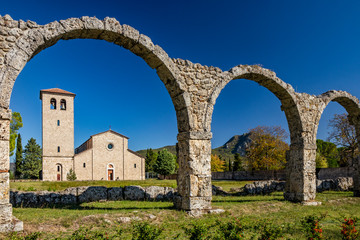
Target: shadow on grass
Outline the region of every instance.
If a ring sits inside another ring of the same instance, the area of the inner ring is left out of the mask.
[[[228,199],[222,198],[224,199],[214,199],[213,198],[212,203],[217,203],[221,202],[228,203],[243,203],[260,202],[266,202],[275,201],[284,202],[285,200],[284,198],[280,199],[281,198],[275,198],[277,197],[265,199],[255,198],[255,196],[254,195],[254,199],[248,198],[248,197],[244,199],[234,199],[232,198]]]
[[[20,208],[24,208],[45,209],[52,209],[81,210],[104,210],[109,211],[130,210],[148,210],[152,209],[169,210],[174,209],[175,211],[175,206],[136,206],[132,207],[124,206],[113,207],[109,207],[103,206],[105,207],[97,206],[82,206],[78,204],[73,204],[75,205],[46,205],[39,207],[28,206],[22,207],[17,207]]]

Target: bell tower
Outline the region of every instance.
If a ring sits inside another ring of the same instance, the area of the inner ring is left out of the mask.
[[[62,181],[66,180],[66,176],[71,168],[74,170],[74,102],[75,94],[58,88],[40,90],[40,98],[42,102],[42,170],[43,180],[48,181]]]

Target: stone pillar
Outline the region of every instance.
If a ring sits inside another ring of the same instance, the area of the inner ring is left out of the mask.
[[[305,204],[309,204],[315,199],[316,195],[316,164],[315,160],[316,156],[316,145],[312,147],[307,147],[305,148],[301,146],[291,145],[290,150],[287,157],[286,176],[286,185],[284,195],[284,199],[295,202],[301,202]]]
[[[10,128],[11,110],[1,110],[0,113],[0,232],[19,231],[23,230],[23,223],[12,216],[12,206],[9,201],[10,190],[9,179],[10,162],[9,159],[9,148]]]
[[[353,179],[353,191],[354,197],[360,197],[360,158],[359,156],[355,159],[353,159],[354,172]],[[354,126],[356,131],[357,138],[359,149],[360,147],[360,116],[358,115],[349,115],[348,117],[350,124]]]
[[[211,176],[211,140],[212,134],[208,132],[183,132],[178,134],[178,158],[179,170],[177,179],[178,191],[179,196],[176,197],[174,203],[177,208],[187,211],[191,216],[198,216],[211,210],[212,191]]]

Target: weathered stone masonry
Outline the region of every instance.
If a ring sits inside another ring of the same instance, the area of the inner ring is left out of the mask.
[[[0,17],[0,101],[1,115],[0,122],[1,126],[0,145],[0,178],[1,182],[0,195],[0,207],[7,210],[0,213],[0,231],[7,231],[11,230],[9,223],[12,217],[8,194],[9,189],[8,176],[9,163],[8,148],[10,111],[9,106],[12,89],[16,78],[29,60],[42,50],[55,44],[60,40],[64,40],[81,38],[105,40],[125,48],[142,58],[151,68],[156,69],[157,74],[168,90],[176,111],[178,127],[178,159],[179,163],[178,186],[178,197],[174,198],[174,203],[177,207],[195,215],[211,210],[211,200],[212,196],[210,163],[211,147],[211,121],[214,105],[221,91],[231,80],[240,79],[247,79],[255,82],[271,91],[281,102],[281,108],[285,114],[289,125],[291,142],[290,150],[288,154],[287,179],[284,196],[288,200],[300,202],[314,201],[316,190],[315,165],[317,127],[322,113],[329,101],[337,101],[348,111],[350,120],[356,127],[358,133],[360,133],[360,108],[358,99],[345,92],[337,91],[331,91],[319,96],[315,96],[295,92],[292,86],[277,78],[275,73],[259,66],[239,65],[225,72],[216,67],[210,67],[192,63],[187,60],[171,59],[161,47],[152,43],[151,39],[130,26],[119,23],[116,19],[107,17],[102,20],[92,17],[73,18],[57,21],[44,25],[39,25],[31,21],[14,20],[8,15]],[[357,197],[360,191],[358,174],[354,178],[354,192]]]

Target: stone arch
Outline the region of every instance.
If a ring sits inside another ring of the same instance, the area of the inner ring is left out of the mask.
[[[324,110],[331,101],[339,103],[346,111],[348,115],[349,122],[355,127],[356,133],[356,137],[360,148],[360,108],[359,99],[347,92],[341,91],[332,90],[324,93],[317,97],[323,102],[320,109],[319,108],[319,113],[316,119],[315,124],[314,131],[313,131],[315,139],[316,138],[319,122]],[[355,159],[354,165],[355,169],[353,178],[354,180],[354,196],[360,196],[360,159]]]
[[[217,98],[222,90],[230,81],[238,79],[245,79],[253,81],[266,88],[276,96],[281,102],[281,108],[285,113],[288,122],[290,133],[291,143],[297,143],[302,140],[298,138],[299,134],[302,130],[302,123],[299,111],[298,110],[296,102],[296,95],[294,90],[291,85],[286,83],[277,77],[275,73],[267,69],[261,67],[257,65],[239,65],[234,67],[228,71],[223,73],[223,80],[218,83],[215,87],[210,96],[209,104],[207,108],[206,117],[208,120],[204,122],[207,123],[206,129],[211,130],[211,120],[214,106]]]
[[[169,93],[177,113],[178,125],[189,125],[188,113],[183,111],[180,115],[178,110],[185,110],[189,101],[188,97],[184,92],[184,87],[182,82],[178,80],[179,70],[163,49],[159,46],[154,44],[149,37],[138,32],[139,31],[125,24],[121,25],[116,19],[107,17],[103,21],[93,17],[82,17],[80,18],[70,18],[65,20],[55,21],[45,25],[41,25],[31,22],[31,27],[23,27],[22,34],[16,41],[14,45],[4,57],[4,65],[0,70],[0,107],[4,109],[9,108],[11,94],[13,86],[17,77],[28,61],[41,51],[55,44],[60,40],[79,39],[98,39],[107,41],[128,49],[136,55],[142,58],[152,69],[156,69],[157,74],[165,86]]]

